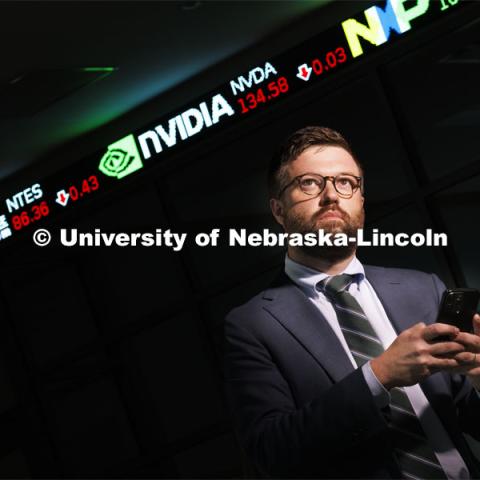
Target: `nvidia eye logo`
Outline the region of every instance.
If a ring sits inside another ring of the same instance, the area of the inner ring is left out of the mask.
[[[143,166],[133,135],[128,135],[122,139],[108,146],[107,151],[103,156],[98,167],[103,174],[120,179],[142,168]]]

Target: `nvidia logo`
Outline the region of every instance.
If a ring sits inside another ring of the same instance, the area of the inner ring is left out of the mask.
[[[120,179],[142,168],[143,166],[133,135],[129,135],[108,146],[107,151],[103,156],[98,167],[103,174]]]

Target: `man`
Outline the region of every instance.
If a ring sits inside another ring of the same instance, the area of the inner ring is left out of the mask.
[[[284,270],[273,286],[228,314],[225,324],[225,378],[226,393],[240,442],[259,474],[274,477],[347,478],[474,478],[480,476],[479,466],[462,434],[467,432],[480,441],[480,399],[475,387],[480,388],[480,321],[479,314],[473,317],[474,333],[459,332],[456,327],[435,322],[444,286],[436,276],[410,270],[363,266],[356,257],[354,242],[342,247],[288,247]],[[364,224],[363,171],[349,145],[339,133],[325,127],[307,127],[294,133],[273,158],[269,174],[272,214],[287,233],[324,231],[352,235]]]

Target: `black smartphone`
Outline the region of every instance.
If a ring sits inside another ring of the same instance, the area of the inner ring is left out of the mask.
[[[444,292],[441,303],[437,319],[437,322],[449,324],[459,327],[460,331],[472,332],[472,316],[476,313],[480,297],[480,293],[477,289],[459,288],[454,289],[448,289]]]

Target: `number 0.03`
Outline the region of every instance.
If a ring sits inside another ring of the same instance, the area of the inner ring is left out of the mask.
[[[347,60],[347,56],[344,47],[338,47],[333,51],[329,51],[325,56],[325,61],[323,62],[318,58],[313,59],[311,65],[314,72],[317,76],[322,74],[326,70],[335,68],[339,64],[343,63]]]

